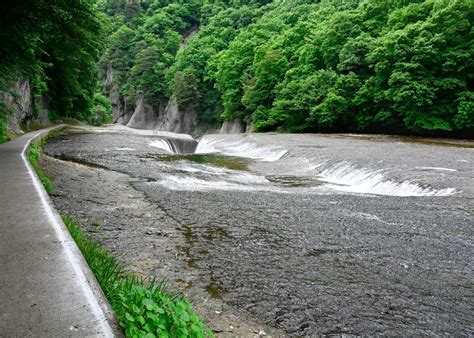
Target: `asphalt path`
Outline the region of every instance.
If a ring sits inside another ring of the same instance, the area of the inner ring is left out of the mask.
[[[51,206],[51,202],[40,182],[26,159],[26,151],[31,141],[46,134],[50,129],[26,134],[10,142],[0,145],[0,336],[10,337],[37,336],[52,337],[83,336],[96,336],[111,337],[117,334],[109,306],[92,274],[56,211]]]

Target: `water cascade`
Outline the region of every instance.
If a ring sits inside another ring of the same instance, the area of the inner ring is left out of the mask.
[[[197,154],[217,153],[225,155],[248,158],[268,162],[277,161],[286,155],[288,151],[278,146],[260,146],[254,143],[245,140],[235,141],[221,140],[206,136],[204,136],[199,142],[195,152]]]
[[[347,192],[369,194],[392,196],[446,196],[451,195],[456,192],[454,188],[448,188],[439,190],[435,190],[430,188],[424,188],[414,183],[405,181],[400,183],[386,178],[382,170],[373,170],[357,168],[349,163],[342,162],[324,170],[318,174],[320,180],[326,182],[326,188]]]
[[[229,190],[252,191],[269,191],[291,193],[328,193],[338,191],[340,192],[405,197],[412,196],[448,196],[457,192],[455,188],[447,188],[438,190],[421,186],[411,181],[398,182],[387,177],[384,169],[376,170],[358,167],[348,162],[341,162],[329,166],[327,160],[312,166],[306,158],[302,160],[306,160],[307,170],[299,168],[297,172],[288,174],[296,181],[305,181],[304,187],[295,183],[293,187],[287,187],[278,175],[269,180],[263,175],[236,170],[223,169],[207,164],[200,164],[184,161],[175,163],[176,168],[183,173],[188,173],[189,176],[175,175],[166,175],[158,184],[173,190]],[[161,149],[171,154],[214,154],[253,159],[257,161],[270,162],[278,161],[288,154],[288,151],[278,146],[268,145],[264,146],[244,140],[232,141],[208,136],[204,136],[199,142],[188,140],[165,138],[161,138],[149,143],[149,146]],[[423,169],[452,170],[443,168],[427,167],[421,167]]]
[[[160,138],[154,141],[148,143],[149,146],[161,149],[171,154],[192,154],[196,150],[197,142],[193,140],[176,139],[168,138]]]

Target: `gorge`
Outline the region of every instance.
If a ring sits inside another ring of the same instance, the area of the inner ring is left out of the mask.
[[[1,228],[5,306],[0,315],[6,336],[61,332],[80,336],[97,329],[90,322],[103,323],[109,335],[138,337],[331,336],[473,336],[473,310],[474,118],[474,2],[470,0],[58,0],[4,1],[0,15],[0,110],[1,190]],[[49,260],[52,252],[59,262],[70,252],[67,265]],[[85,297],[71,301],[79,286]],[[97,310],[91,318],[86,303]]]

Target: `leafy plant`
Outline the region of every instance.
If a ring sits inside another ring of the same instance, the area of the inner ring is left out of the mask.
[[[87,122],[92,125],[98,126],[109,123],[112,123],[113,118],[112,117],[112,109],[111,104],[108,98],[107,98],[101,94],[96,93],[94,97],[94,105],[90,113],[86,118]]]
[[[96,227],[97,230],[100,230],[103,224],[101,220],[97,219],[95,219],[91,221],[91,224],[95,227]]]
[[[115,257],[111,256],[98,242],[87,238],[80,228],[80,224],[67,214],[61,214],[64,222],[98,281],[101,287],[112,306],[121,326],[128,337],[209,337],[213,334],[198,317],[192,312],[191,305],[178,294],[171,294],[166,291],[165,282],[157,283],[155,279],[144,279],[126,272]]]

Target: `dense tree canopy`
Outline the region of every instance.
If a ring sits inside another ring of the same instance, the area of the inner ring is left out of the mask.
[[[113,82],[121,96],[131,101],[142,94],[150,104],[162,104],[174,98],[181,107],[194,106],[202,123],[213,124],[238,118],[253,125],[255,131],[283,130],[292,132],[345,131],[433,134],[460,136],[474,132],[474,42],[473,35],[474,3],[469,0],[125,0],[44,1],[2,2],[0,60],[1,90],[7,90],[9,81],[22,75],[30,77],[35,93],[47,97],[51,110],[58,115],[78,118],[94,123],[105,122],[110,106],[96,92],[97,79],[96,60],[100,54],[100,79],[105,80],[108,70],[113,69]]]
[[[300,0],[209,2],[196,0],[191,2],[142,1],[133,8],[133,19],[126,20],[132,1],[108,1],[104,10],[113,16],[117,26],[108,54],[103,60],[125,74],[121,79],[122,92],[132,95],[141,90],[153,98],[175,97],[180,105],[195,105],[202,121],[209,123],[238,118],[253,124],[255,131],[281,130],[294,131],[340,131],[466,134],[474,129],[473,97],[474,51],[473,32],[474,2],[467,0],[336,0],[310,1]],[[183,34],[193,26],[200,29],[184,48],[178,51]]]
[[[11,82],[21,78],[30,78],[34,97],[44,96],[47,100],[48,106],[54,116],[72,117],[87,121],[94,118],[93,113],[97,100],[94,100],[97,82],[96,62],[101,52],[105,40],[104,29],[107,25],[108,17],[96,9],[93,0],[74,0],[68,1],[58,0],[10,1],[2,1],[0,16],[0,90],[7,91],[11,86]]]

